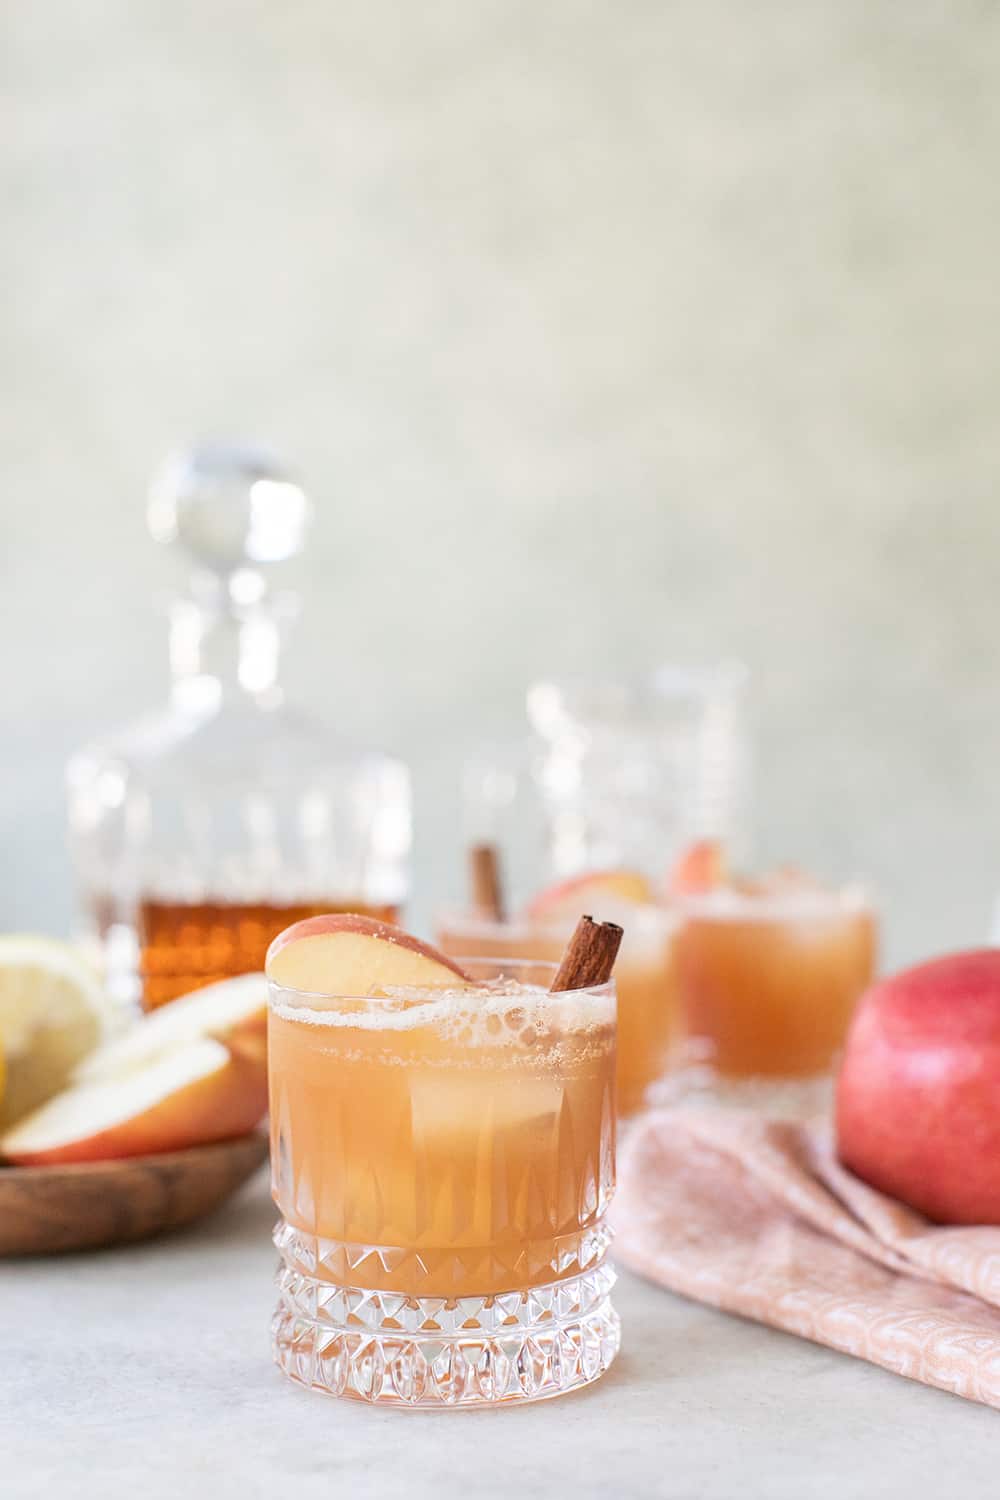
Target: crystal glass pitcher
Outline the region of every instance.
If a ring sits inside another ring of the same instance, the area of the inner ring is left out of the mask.
[[[410,838],[410,789],[406,767],[381,753],[358,751],[285,702],[279,679],[282,603],[271,591],[269,571],[302,549],[311,508],[303,489],[271,454],[248,445],[206,445],[173,456],[153,483],[148,515],[153,537],[182,551],[191,563],[188,587],[170,611],[171,692],[167,706],[77,752],[68,765],[69,831],[83,921],[116,996],[151,1007],[227,975],[261,969],[268,942],[290,922],[320,910],[357,909],[392,919],[405,896]]]

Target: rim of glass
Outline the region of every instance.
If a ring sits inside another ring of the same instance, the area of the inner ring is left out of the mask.
[[[509,919],[500,920],[484,917],[459,906],[450,906],[438,910],[434,924],[437,932],[451,925],[467,936],[493,936],[501,934],[516,940],[523,937],[526,941],[537,935],[565,938],[571,934],[583,911],[567,917],[532,918],[522,912]],[[654,924],[668,929],[677,923],[677,912],[670,906],[653,902],[623,903],[614,910],[607,908],[608,919],[618,921],[628,939],[630,928],[629,918],[635,916],[637,925],[647,928]],[[606,913],[595,904],[591,914],[598,920]]]
[[[311,991],[285,985],[267,976],[269,1000],[275,993],[303,1000],[339,1001],[374,1006],[396,1004],[402,998],[413,995],[421,1004],[431,1004],[436,997],[444,998],[460,994],[465,987],[457,974],[455,987],[406,985],[392,986],[390,994],[355,994],[332,991]],[[530,969],[553,978],[560,965],[556,962],[543,958],[482,955],[458,955],[451,960],[456,964],[494,966],[501,970]],[[554,1001],[562,1002],[577,996],[609,998],[615,996],[615,980],[613,976],[602,985],[592,985],[554,992],[537,985],[532,986],[534,995],[551,995]],[[491,980],[483,978],[480,982],[473,976],[472,985],[487,985]],[[502,974],[491,977],[503,978]]]
[[[746,918],[757,919],[802,920],[831,915],[877,914],[878,906],[871,883],[856,878],[831,886],[751,892],[725,886],[708,891],[679,894],[671,898],[672,909],[681,917],[693,915],[718,920]]]

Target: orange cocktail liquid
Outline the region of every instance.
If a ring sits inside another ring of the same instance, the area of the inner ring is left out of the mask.
[[[689,906],[678,931],[677,966],[686,1027],[691,1046],[718,1074],[734,1079],[757,1077],[788,1078],[816,1076],[830,1070],[842,1045],[856,1002],[874,975],[878,929],[873,911],[862,905],[842,905],[835,901],[783,905],[765,897],[756,908],[752,897],[732,904]]]
[[[139,961],[143,1006],[148,1011],[179,996],[227,977],[263,970],[266,952],[272,940],[289,925],[311,916],[340,911],[361,913],[394,923],[398,912],[393,906],[321,902],[306,903],[240,902],[218,899],[186,902],[149,897],[140,902],[138,924],[141,948]]]
[[[273,998],[269,1029],[273,1187],[293,1256],[316,1253],[311,1275],[320,1281],[423,1298],[460,1298],[527,1289],[577,1275],[598,1254],[594,1244],[614,1185],[614,1002],[547,995],[540,991],[477,990],[438,997],[427,991],[411,1003],[317,1000],[304,1009]]]
[[[631,1115],[647,1101],[651,1087],[664,1076],[673,1061],[681,1035],[681,1019],[674,959],[674,921],[668,914],[652,906],[621,917],[625,932],[614,972],[618,999],[617,1048],[617,1095],[619,1115]],[[443,917],[438,928],[438,944],[445,953],[453,957],[480,956],[559,960],[573,925],[480,922],[469,916]]]

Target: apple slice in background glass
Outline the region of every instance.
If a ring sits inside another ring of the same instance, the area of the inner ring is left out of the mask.
[[[548,886],[534,897],[525,908],[525,916],[532,922],[567,921],[575,922],[582,912],[595,908],[604,916],[604,908],[629,908],[648,904],[654,899],[651,884],[641,872],[627,869],[609,869],[578,874]]]
[[[723,847],[718,841],[706,839],[694,842],[680,856],[668,873],[666,884],[666,893],[668,900],[709,891],[722,885],[727,877],[728,867]]]

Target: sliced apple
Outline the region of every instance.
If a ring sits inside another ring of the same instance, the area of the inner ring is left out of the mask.
[[[636,906],[649,904],[653,899],[652,887],[644,874],[628,869],[612,869],[583,873],[550,886],[535,896],[526,909],[526,915],[533,921],[549,921],[579,917],[583,912],[591,909],[600,910],[603,904]]]
[[[166,1152],[245,1135],[259,1123],[267,1108],[266,1066],[257,1060],[233,1054],[222,1042],[204,1037],[177,1043],[157,1055],[143,1058],[135,1068],[73,1085],[0,1136],[0,1156],[15,1164],[36,1165],[94,1161]]]
[[[258,1052],[262,1057],[266,1038],[267,998],[266,978],[260,972],[220,981],[170,1002],[136,1023],[129,1031],[90,1054],[75,1071],[74,1082],[89,1082],[131,1072],[180,1046],[210,1037],[234,1049],[253,1050],[254,1043],[259,1043]]]
[[[70,1086],[0,1137],[0,1156],[19,1163],[79,1162],[163,1152],[238,1136],[252,1130],[266,1112],[266,979],[260,973],[220,982],[177,1000],[136,1023],[131,1030],[90,1054],[76,1070]]]
[[[723,847],[717,840],[705,839],[691,844],[679,858],[669,873],[667,879],[667,896],[672,897],[702,894],[718,888],[726,882],[728,872]]]
[[[470,982],[469,977],[457,964],[434,948],[395,926],[359,914],[347,913],[312,917],[290,926],[272,942],[266,958],[267,977],[280,986],[308,993],[363,998],[400,986],[424,989],[453,988]]]

